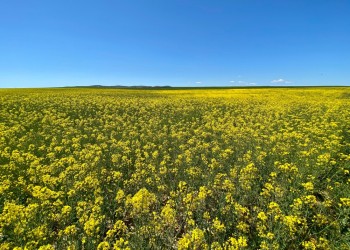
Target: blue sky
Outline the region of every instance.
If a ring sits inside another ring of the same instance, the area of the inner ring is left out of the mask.
[[[0,5],[0,87],[36,87],[94,85],[161,85],[184,86],[277,85],[350,85],[350,1],[346,0],[205,0],[94,0],[69,0],[1,0]]]

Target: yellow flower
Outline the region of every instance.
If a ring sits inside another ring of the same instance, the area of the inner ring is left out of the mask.
[[[306,227],[306,224],[305,219],[302,219],[297,216],[291,215],[287,215],[289,216],[284,216],[283,221],[283,222],[287,227],[292,234],[294,234],[297,230],[303,228],[301,227]]]
[[[208,246],[207,245],[205,242],[204,233],[201,229],[197,228],[196,228],[189,234],[190,233],[185,234],[182,238],[179,239],[178,244],[178,248],[179,250],[186,249],[207,249]]]
[[[100,227],[99,226],[100,222],[94,218],[92,217],[86,222],[85,222],[84,226],[84,230],[88,236],[92,236],[96,234],[100,231]]]
[[[150,192],[145,188],[141,188],[131,199],[132,200],[127,200],[127,203],[131,204],[133,209],[132,211],[134,215],[148,213],[150,210],[151,205],[153,205],[156,201],[156,195]]]
[[[236,250],[244,248],[248,246],[246,237],[240,236],[238,239],[231,237],[225,242],[224,247],[225,245],[224,249],[231,250]]]
[[[350,198],[340,198],[340,203],[341,201],[340,206],[350,207]]]
[[[180,181],[178,185],[180,192],[185,192],[187,188],[187,183],[183,181]]]
[[[304,249],[316,250],[316,246],[314,242],[312,241],[305,241],[301,243],[303,244],[302,245]]]
[[[118,202],[122,201],[125,196],[124,192],[121,188],[120,191],[119,189],[116,195],[115,200]]]
[[[266,221],[268,218],[264,212],[259,212],[257,216],[257,218],[263,221]]]
[[[244,233],[248,233],[249,229],[249,224],[246,223],[242,221],[240,221],[236,227],[238,230]]]
[[[114,243],[113,248],[115,250],[131,250],[131,248],[129,246],[129,242],[123,238],[120,238]]]
[[[317,200],[315,196],[313,195],[308,195],[303,197],[302,198],[302,199],[304,203],[309,205],[312,206],[316,204],[317,202]]]
[[[109,250],[110,248],[110,244],[108,242],[104,241],[100,243],[97,247],[98,250]]]
[[[266,234],[266,238],[270,239],[270,240],[274,239],[275,235],[273,233],[269,232]]]
[[[210,247],[210,249],[215,250],[223,250],[223,248],[220,244],[219,242],[213,242]]]
[[[216,217],[213,221],[213,227],[214,231],[219,233],[224,232],[225,232],[226,229],[224,224]]]
[[[200,201],[204,201],[205,200],[207,196],[211,194],[211,191],[206,188],[208,187],[202,186],[201,186],[199,190],[198,197],[198,198]]]
[[[161,216],[165,223],[169,225],[174,225],[176,221],[176,211],[168,204],[166,204],[163,208],[161,212]]]
[[[48,245],[41,246],[40,245],[39,250],[55,250],[55,247],[52,245],[50,244],[46,244]]]
[[[305,189],[305,190],[309,191],[313,191],[314,187],[313,183],[311,182],[305,182],[307,183],[302,183],[302,185]]]

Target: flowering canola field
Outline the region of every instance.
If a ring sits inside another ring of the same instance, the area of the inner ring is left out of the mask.
[[[133,89],[56,89],[0,90],[0,249],[263,249],[350,249],[350,88],[263,88],[254,89],[137,90]]]

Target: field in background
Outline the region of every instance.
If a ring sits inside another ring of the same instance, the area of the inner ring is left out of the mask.
[[[350,88],[334,88],[186,89],[143,90],[129,89],[54,89],[0,90],[0,249],[101,249],[350,249]]]

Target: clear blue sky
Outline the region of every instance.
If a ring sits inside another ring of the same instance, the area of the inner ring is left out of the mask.
[[[105,85],[170,85],[174,86],[283,85],[350,85],[350,1],[346,0],[192,0],[58,0],[1,0],[0,5],[0,87],[38,87],[88,85],[98,84]]]

